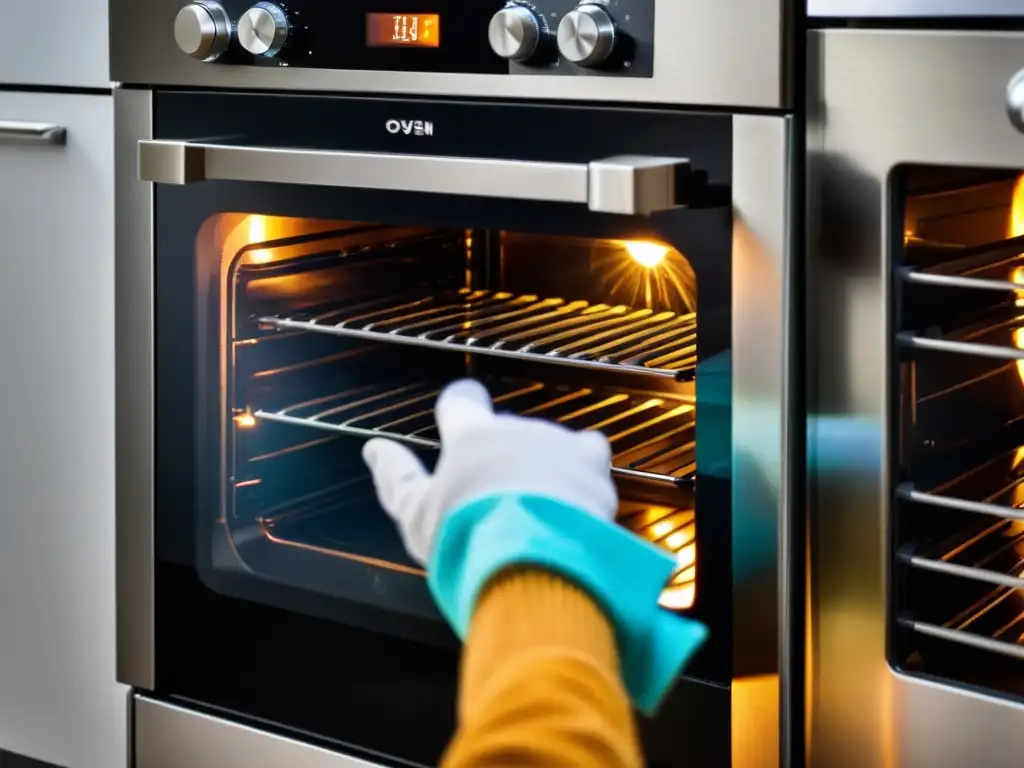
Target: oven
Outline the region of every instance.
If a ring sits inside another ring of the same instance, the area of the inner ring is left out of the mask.
[[[655,717],[640,724],[649,765],[779,765],[789,750],[796,611],[790,473],[796,403],[792,240],[798,142],[789,108],[782,4],[749,3],[751,17],[651,0],[533,4],[413,2],[405,14],[376,3],[179,4],[113,3],[117,172],[118,462],[118,678],[131,686],[132,756],[138,767],[202,765],[394,766],[435,764],[454,727],[458,646],[375,496],[359,451],[371,436],[390,436],[432,461],[440,444],[431,413],[439,386],[467,374],[485,381],[501,409],[604,432],[611,441],[622,525],[673,553],[678,565],[663,590],[660,606],[704,621],[711,635]],[[705,80],[679,74],[695,55],[724,56],[704,38],[725,32],[743,54]]]
[[[809,48],[815,80],[809,88],[809,313],[815,317],[808,342],[811,479],[811,570],[808,668],[808,745],[811,764],[832,766],[1015,765],[1024,746],[1022,481],[1024,384],[1024,290],[1023,90],[1024,36],[1019,32],[835,29],[812,34]]]

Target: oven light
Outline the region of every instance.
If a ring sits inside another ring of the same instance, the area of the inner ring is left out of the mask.
[[[661,264],[670,249],[669,247],[658,243],[647,241],[624,241],[623,247],[632,259],[640,265],[649,269],[656,267]]]
[[[254,214],[248,217],[248,244],[251,245],[263,243],[268,239],[268,217]],[[271,252],[265,249],[257,249],[249,252],[247,255],[249,263],[265,263],[271,260]]]
[[[255,416],[250,411],[246,410],[245,412],[237,414],[234,418],[235,423],[238,428],[246,429],[255,427],[257,422]]]

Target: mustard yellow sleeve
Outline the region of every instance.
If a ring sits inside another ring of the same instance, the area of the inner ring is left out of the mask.
[[[474,613],[463,654],[459,702],[459,727],[442,763],[442,768],[563,768],[577,767],[642,768],[643,762],[630,702],[620,677],[619,662],[612,626],[589,596],[562,579],[537,569],[504,573],[484,591]]]

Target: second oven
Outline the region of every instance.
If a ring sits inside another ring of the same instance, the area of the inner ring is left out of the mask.
[[[453,728],[457,646],[377,499],[359,453],[366,438],[383,435],[406,443],[431,463],[440,443],[431,412],[438,388],[458,377],[485,381],[500,409],[604,432],[611,443],[622,525],[675,554],[678,566],[662,592],[661,606],[706,622],[711,636],[657,717],[642,726],[651,766],[757,764],[779,750],[789,600],[787,486],[789,239],[792,152],[790,118],[660,110],[230,93],[120,91],[118,95],[119,162],[141,176],[119,189],[119,676],[151,699],[259,722],[374,759],[432,765]]]

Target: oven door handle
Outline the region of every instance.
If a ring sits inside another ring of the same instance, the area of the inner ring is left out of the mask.
[[[584,164],[418,155],[237,146],[181,141],[145,140],[139,142],[139,170],[142,181],[182,185],[209,180],[264,182],[485,197],[587,205],[591,211],[628,215],[646,215],[687,205],[703,174],[693,173],[688,159],[629,155],[613,157]]]

